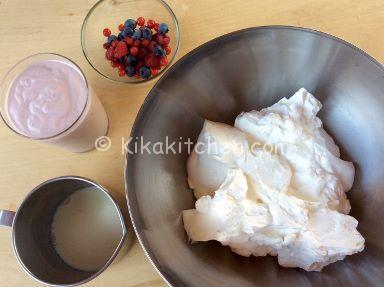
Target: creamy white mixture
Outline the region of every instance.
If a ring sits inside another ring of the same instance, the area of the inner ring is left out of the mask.
[[[52,237],[55,249],[63,260],[69,265],[77,269],[87,271],[98,271],[105,265],[112,256],[122,238],[123,233],[118,212],[110,199],[102,192],[92,187],[88,187],[74,192],[72,195],[59,206],[54,216],[52,226]]]
[[[75,122],[82,112],[86,104],[88,94],[88,90],[86,82],[80,71],[75,67],[63,61],[49,60],[38,62],[33,64],[20,73],[20,74],[13,82],[7,94],[6,103],[7,112],[14,128],[19,132],[26,136],[34,138],[45,138],[55,136],[67,129]]]
[[[301,89],[289,99],[284,98],[269,108],[240,114],[235,121],[235,127],[223,124],[206,121],[195,148],[188,161],[187,167],[189,184],[197,198],[196,209],[183,211],[183,219],[185,228],[192,241],[216,240],[229,247],[238,254],[245,256],[277,256],[279,264],[285,267],[299,267],[309,271],[319,271],[325,266],[364,249],[364,239],[356,229],[358,222],[349,215],[350,205],[345,193],[352,187],[354,176],[354,167],[352,163],[340,159],[340,152],[333,140],[322,127],[322,122],[316,115],[321,108],[321,103],[305,89]]]

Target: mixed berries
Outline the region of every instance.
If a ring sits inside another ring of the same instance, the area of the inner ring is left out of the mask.
[[[144,17],[139,17],[137,20],[129,19],[118,26],[119,33],[117,36],[112,34],[110,29],[106,28],[103,30],[103,34],[107,39],[102,48],[106,49],[105,56],[107,60],[111,62],[111,66],[118,69],[118,73],[121,78],[125,76],[146,79],[159,73],[162,67],[168,66],[168,60],[167,56],[172,52],[169,46],[170,38],[167,34],[169,30],[168,25],[164,23],[157,23],[153,20],[145,21]]]

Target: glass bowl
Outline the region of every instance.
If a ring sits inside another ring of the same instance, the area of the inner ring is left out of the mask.
[[[179,48],[180,36],[178,22],[175,15],[169,6],[163,0],[100,0],[89,11],[82,25],[81,38],[82,49],[85,56],[91,66],[101,75],[113,81],[127,83],[138,83],[150,80],[162,74],[173,61]],[[168,65],[163,67],[157,74],[146,79],[125,76],[121,78],[118,74],[118,69],[111,66],[111,62],[105,58],[105,50],[103,46],[107,39],[103,34],[104,28],[109,28],[114,36],[120,32],[118,29],[119,24],[123,23],[128,19],[136,19],[143,16],[146,20],[151,19],[158,23],[166,23],[169,28],[168,36],[170,37],[169,47],[171,48],[171,52],[168,56]]]

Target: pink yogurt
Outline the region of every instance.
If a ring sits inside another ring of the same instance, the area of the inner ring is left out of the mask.
[[[28,137],[37,139],[54,137],[68,129],[78,120],[86,106],[88,94],[88,87],[84,78],[77,68],[67,63],[56,60],[45,60],[33,64],[28,67],[15,78],[10,87],[7,94],[5,106],[11,124],[16,131]]]

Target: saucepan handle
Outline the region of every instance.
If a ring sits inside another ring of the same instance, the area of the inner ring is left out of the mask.
[[[11,227],[12,227],[14,218],[16,213],[12,211],[5,210],[1,210],[0,208],[0,226]]]

